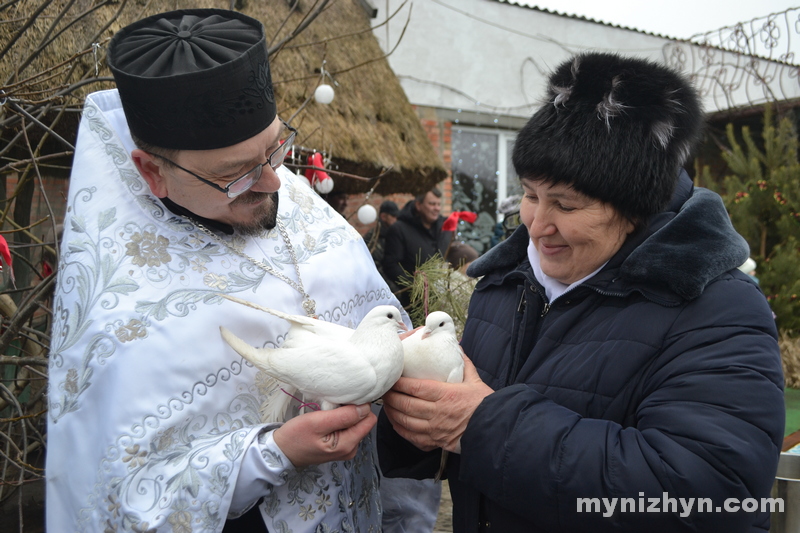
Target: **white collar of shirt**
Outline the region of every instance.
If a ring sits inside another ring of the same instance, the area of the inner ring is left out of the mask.
[[[539,254],[531,240],[529,240],[527,251],[529,260],[531,264],[534,274],[537,280],[544,288],[548,301],[551,303],[561,296],[594,276],[604,267],[607,262],[603,263],[600,267],[585,277],[569,285],[562,283],[547,275],[542,271]]]

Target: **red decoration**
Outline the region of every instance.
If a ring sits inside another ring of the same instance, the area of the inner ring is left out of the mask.
[[[14,276],[12,264],[12,260],[9,246],[5,238],[0,234],[0,271],[2,271],[3,266],[8,266],[12,282],[14,282]]]
[[[316,152],[308,157],[308,166],[315,167],[306,169],[304,173],[306,178],[311,186],[312,186],[321,194],[326,194],[331,192],[334,184],[333,181],[325,171],[319,169],[325,169],[321,152]]]
[[[464,211],[456,211],[449,215],[443,224],[442,231],[456,231],[459,219],[469,223],[474,223],[477,219],[478,215],[474,212]]]

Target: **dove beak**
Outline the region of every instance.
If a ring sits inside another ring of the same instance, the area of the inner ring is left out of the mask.
[[[426,327],[427,328],[424,328],[421,338],[421,340],[423,340],[427,338],[432,334],[431,330]]]
[[[398,322],[398,328],[399,330],[404,332],[408,331],[408,327],[403,323],[402,322]]]

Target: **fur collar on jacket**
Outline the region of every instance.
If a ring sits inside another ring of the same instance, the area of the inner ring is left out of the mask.
[[[691,300],[700,296],[709,282],[724,273],[736,268],[746,260],[749,254],[749,244],[734,230],[720,196],[706,189],[692,187],[688,177],[684,174],[669,208],[650,220],[646,229],[631,235],[618,253],[597,276],[616,268],[622,282],[630,287],[642,288],[667,289],[682,299]],[[513,269],[527,259],[528,232],[525,226],[520,226],[509,238],[492,249],[470,265],[466,273],[474,278],[496,271]]]

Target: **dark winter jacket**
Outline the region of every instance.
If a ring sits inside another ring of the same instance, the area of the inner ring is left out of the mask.
[[[440,216],[428,229],[423,225],[415,206],[413,199],[406,204],[400,212],[398,219],[389,229],[384,247],[383,270],[387,278],[396,283],[406,272],[413,274],[417,266],[422,264],[438,253],[444,257],[454,232],[442,232],[442,226],[446,217]],[[400,299],[405,306],[409,301],[407,297]]]
[[[398,288],[394,282],[385,273],[383,269],[383,261],[386,239],[390,226],[379,220],[377,225],[365,234],[363,238],[369,249],[377,270],[393,292],[397,292]]]
[[[462,454],[451,454],[447,473],[454,500],[454,532],[497,531],[507,533],[618,531],[654,533],[768,531],[769,513],[715,512],[727,498],[768,498],[775,474],[784,427],[783,381],[774,321],[762,292],[736,268],[748,255],[747,245],[731,226],[720,197],[704,189],[693,189],[686,179],[669,210],[654,217],[647,228],[633,235],[597,275],[550,303],[533,274],[526,252],[528,237],[525,226],[470,266],[469,275],[482,276],[473,295],[462,344],[485,382],[496,390],[476,409],[461,440]],[[438,454],[424,454],[397,436],[383,415],[378,433],[381,464],[387,476],[430,477],[438,465]],[[698,498],[710,498],[715,510],[698,512]],[[685,513],[680,499],[695,498],[691,512]]]

